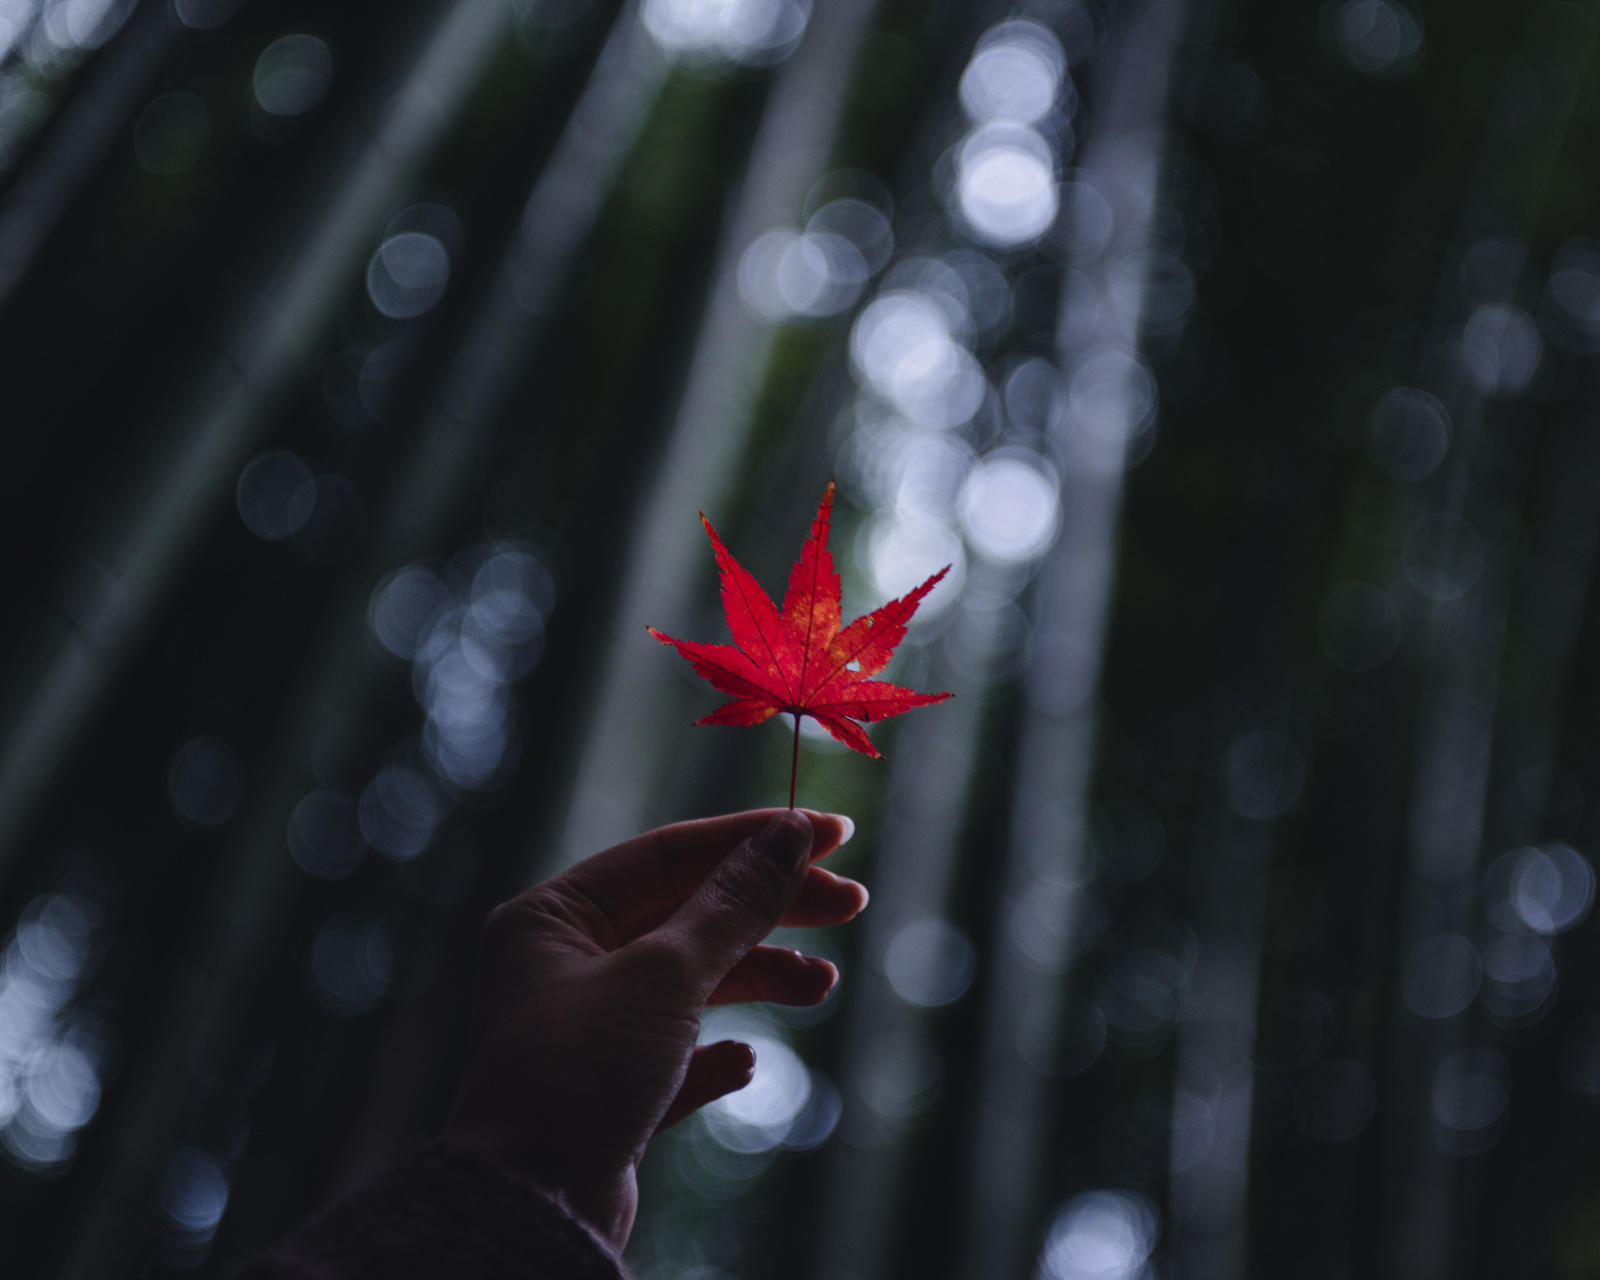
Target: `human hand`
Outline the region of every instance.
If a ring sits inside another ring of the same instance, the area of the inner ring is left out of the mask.
[[[828,961],[759,943],[777,925],[824,927],[852,919],[868,899],[863,886],[811,865],[848,839],[854,828],[847,818],[803,810],[758,810],[664,826],[604,851],[494,909],[487,921],[479,1032],[460,1096],[443,1138],[474,1147],[559,1196],[620,1250],[629,1235],[637,1206],[636,1169],[651,1136],[705,1104],[750,1082],[755,1064],[750,1046],[731,1041],[695,1047],[706,1005],[757,1000],[793,1005],[817,1004],[838,979]]]

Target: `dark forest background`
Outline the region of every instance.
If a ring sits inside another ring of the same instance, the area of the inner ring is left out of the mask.
[[[719,637],[715,576],[697,508],[776,592],[831,478],[848,618],[952,563],[889,674],[956,699],[874,729],[882,764],[803,738],[801,803],[853,814],[860,831],[833,864],[873,890],[860,923],[804,940],[845,972],[818,1010],[718,1010],[707,1030],[757,1045],[757,1080],[654,1145],[630,1259],[646,1280],[1592,1276],[1600,1272],[1600,1011],[1592,854],[1600,840],[1600,603],[1592,589],[1600,510],[1600,12],[1588,3],[1206,0],[449,0],[412,6],[220,0],[0,0],[0,1184],[0,1272],[17,1276],[217,1275],[438,1127],[459,1069],[481,918],[492,903],[613,840],[670,819],[783,802],[790,754],[785,729],[691,729],[717,698],[642,630]]]

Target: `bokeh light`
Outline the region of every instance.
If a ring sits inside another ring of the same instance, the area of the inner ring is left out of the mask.
[[[1432,1092],[1432,1108],[1440,1144],[1453,1154],[1475,1154],[1488,1148],[1498,1137],[1511,1100],[1511,1077],[1509,1068],[1502,1055],[1491,1049],[1469,1049],[1452,1054],[1441,1063],[1434,1076]]]
[[[1450,446],[1451,432],[1448,412],[1440,401],[1428,392],[1412,388],[1397,388],[1385,393],[1374,409],[1370,425],[1374,452],[1379,461],[1400,481],[1420,481],[1432,473],[1444,459]]]
[[[0,1149],[24,1169],[43,1171],[65,1164],[75,1154],[78,1133],[95,1116],[102,1095],[101,1072],[108,1045],[97,1021],[74,1011],[73,1005],[95,955],[99,913],[91,901],[66,893],[50,893],[32,899],[0,955]]]
[[[912,625],[928,625],[957,603],[966,574],[966,559],[960,535],[948,525],[925,516],[884,514],[863,526],[862,555],[876,595],[887,598],[898,597],[919,584],[930,566],[951,566],[944,579],[923,599]]]
[[[206,1243],[214,1235],[226,1208],[229,1194],[229,1181],[225,1171],[215,1158],[195,1148],[184,1148],[175,1154],[169,1163],[161,1184],[161,1204],[183,1243],[190,1246]]]
[[[1522,924],[1533,932],[1547,934],[1565,932],[1583,921],[1594,903],[1595,875],[1589,862],[1568,845],[1554,843],[1543,847],[1525,849],[1509,856],[1515,859],[1509,872],[1508,897],[1510,907]]]
[[[39,13],[44,33],[55,47],[62,50],[90,50],[99,48],[112,38],[127,20],[136,6],[136,0],[45,0]]]
[[[645,0],[639,13],[646,30],[668,51],[681,56],[722,59],[753,65],[769,65],[783,60],[799,42],[810,14],[809,0]]]
[[[957,339],[955,326],[966,319],[965,314],[951,315],[955,305],[942,296],[899,290],[883,293],[863,310],[852,331],[851,350],[854,365],[865,382],[912,420],[932,427],[951,428],[966,422],[977,410],[987,389],[983,374],[970,352]]]
[[[1038,134],[1020,126],[990,125],[978,130],[962,144],[956,164],[957,197],[962,216],[978,239],[1003,248],[1031,243],[1045,234],[1054,223],[1060,206],[1051,150]]]
[[[430,621],[440,612],[448,597],[448,589],[436,575],[419,566],[407,566],[389,575],[373,593],[369,607],[369,624],[374,635],[387,651],[399,658],[409,661],[416,657]]]
[[[1496,932],[1491,934],[1482,951],[1483,967],[1487,980],[1480,998],[1492,1021],[1504,1026],[1524,1026],[1540,1020],[1547,1012],[1556,988],[1558,973],[1550,945],[1543,937],[1517,932]]]
[[[385,316],[398,319],[414,318],[431,310],[443,297],[450,273],[450,254],[436,237],[419,231],[409,231],[390,236],[371,257],[367,271],[367,288],[374,307]]]
[[[1404,75],[1416,66],[1423,47],[1422,27],[1410,10],[1395,0],[1336,0],[1322,9],[1322,34],[1331,51],[1352,69],[1371,76],[1386,77]]]
[[[186,821],[204,827],[220,826],[233,816],[242,802],[245,782],[243,772],[234,753],[218,737],[202,736],[187,741],[175,754],[168,771],[168,794],[174,810]]]
[[[1541,316],[1543,329],[1552,342],[1568,350],[1588,353],[1600,348],[1600,245],[1591,240],[1575,239],[1562,246],[1545,287]]]
[[[965,479],[959,500],[962,526],[970,546],[980,555],[997,562],[1024,562],[1037,558],[1049,548],[1059,523],[1059,500],[1058,481],[1042,457],[1009,450],[989,455],[973,466]]]
[[[1150,1274],[1146,1265],[1158,1241],[1159,1219],[1154,1207],[1144,1196],[1124,1191],[1090,1191],[1073,1198],[1053,1219],[1040,1255],[1037,1280],[1141,1280]]]
[[[1462,341],[1468,379],[1482,392],[1508,396],[1524,390],[1533,379],[1540,365],[1543,345],[1534,321],[1526,313],[1511,305],[1494,303],[1477,307],[1465,326]]]
[[[986,32],[962,75],[958,92],[962,105],[975,121],[983,123],[1000,121],[1029,126],[1043,117],[1058,102],[1065,80],[1065,59],[1057,38],[1046,28],[1031,20],[1013,20],[999,25]]]
[[[226,24],[242,6],[244,0],[173,0],[173,9],[181,21],[188,27],[199,30],[215,30]]]
[[[430,779],[417,769],[403,764],[393,764],[382,769],[362,792],[358,809],[359,827],[367,843],[384,856],[401,861],[415,858],[427,848],[446,813],[446,802]]]
[[[311,948],[310,973],[314,991],[321,1002],[334,1013],[357,1016],[374,1008],[387,992],[391,981],[394,959],[391,941],[381,922],[351,914],[339,914],[328,919],[318,932]]]
[[[919,1007],[939,1007],[950,1004],[964,994],[972,982],[976,966],[976,951],[963,932],[947,921],[932,917],[910,921],[898,930],[890,941],[884,959],[885,971],[891,985],[901,998]]]
[[[352,873],[359,864],[365,851],[355,805],[350,799],[336,792],[323,790],[310,793],[298,802],[290,817],[287,830],[287,843],[295,862],[310,874],[322,879],[340,879]]]
[[[281,541],[290,538],[311,518],[316,496],[313,478],[309,469],[300,457],[289,451],[273,451],[254,458],[241,472],[236,487],[236,501],[239,515],[251,532],[269,541]]]
[[[1070,431],[1071,462],[1096,472],[1116,472],[1141,460],[1154,447],[1158,390],[1148,364],[1135,353],[1116,346],[1102,345],[1075,357],[1068,376],[1064,411]]]
[[[1423,940],[1415,945],[1407,958],[1403,974],[1404,996],[1407,1006],[1420,1017],[1431,1019],[1446,1019],[1460,1014],[1470,1007],[1479,990],[1483,969],[1476,949],[1468,938],[1458,934],[1440,934]]]
[[[742,296],[756,313],[770,319],[798,316],[822,317],[845,311],[855,302],[870,273],[865,258],[850,239],[825,231],[806,232],[772,231],[752,243],[740,265],[739,282]]]
[[[325,96],[332,84],[334,65],[332,52],[327,42],[314,35],[298,33],[279,37],[264,48],[256,61],[252,76],[255,99],[263,111],[278,117],[296,117],[311,111]]]

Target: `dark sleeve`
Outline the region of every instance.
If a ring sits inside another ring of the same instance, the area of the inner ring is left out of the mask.
[[[620,1262],[599,1238],[555,1201],[469,1150],[438,1144],[420,1149],[393,1169],[353,1193],[269,1251],[229,1273],[232,1280],[431,1280],[441,1277],[484,1280],[629,1280]]]

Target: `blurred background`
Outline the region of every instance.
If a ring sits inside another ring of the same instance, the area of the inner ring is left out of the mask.
[[[839,961],[845,981],[819,1009],[724,1008],[706,1029],[757,1046],[757,1080],[654,1145],[630,1258],[644,1280],[1155,1280],[1159,1277],[1579,1277],[1600,1271],[1600,1011],[1592,856],[1600,840],[1600,613],[1590,588],[1600,517],[1599,11],[1581,2],[1195,0],[444,0],[411,6],[234,0],[0,0],[0,726],[0,1270],[11,1276],[216,1276],[437,1128],[458,1073],[480,922],[491,903],[641,828],[786,798],[788,729],[691,729],[720,699],[642,629],[720,638],[715,572],[696,509],[776,593],[832,477],[847,618],[951,564],[888,674],[956,699],[872,730],[888,761],[851,756],[805,726],[800,802],[853,814],[860,832],[833,863],[874,893],[859,923],[795,941]]]

